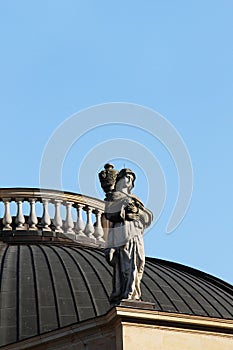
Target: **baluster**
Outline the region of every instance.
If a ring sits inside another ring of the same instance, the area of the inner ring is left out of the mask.
[[[11,224],[12,222],[12,218],[10,212],[10,203],[11,199],[9,198],[3,198],[4,207],[5,213],[4,211],[3,223],[4,227],[3,230],[12,230]]]
[[[17,213],[15,221],[16,225],[16,230],[23,230],[25,229],[24,225],[25,221],[25,218],[23,214],[22,206],[23,202],[22,198],[16,198],[16,200],[15,200],[17,204]]]
[[[42,230],[45,231],[51,231],[50,227],[48,226],[52,223],[51,222],[50,216],[48,211],[48,207],[50,200],[51,199],[42,199],[43,207],[43,213],[41,221],[42,227],[43,225]]]
[[[84,205],[79,204],[78,203],[76,207],[77,211],[77,219],[75,227],[75,232],[76,232],[78,237],[83,236],[85,236],[84,232],[83,232],[85,227],[82,217],[82,212]]]
[[[92,208],[88,206],[87,209],[87,221],[86,226],[84,230],[84,234],[85,233],[87,237],[92,238],[94,238],[93,234],[95,230],[94,231],[94,226],[93,226],[91,214],[92,214]]]
[[[38,222],[38,221],[35,208],[35,204],[37,199],[35,198],[29,198],[30,206],[30,212],[28,222],[29,226],[29,230],[37,230],[37,226],[36,226]]]
[[[63,231],[62,227],[63,223],[61,216],[60,210],[60,206],[62,202],[62,200],[56,199],[54,200],[55,208],[54,224],[55,226],[55,232],[63,232]]]
[[[96,215],[96,222],[94,235],[95,237],[98,241],[102,241],[102,242],[104,241],[103,237],[104,233],[101,222],[101,216],[103,212],[101,210],[97,209],[95,213]]]
[[[66,216],[65,227],[65,231],[66,235],[70,238],[75,239],[75,234],[73,228],[74,228],[74,224],[72,216],[72,211],[71,211],[73,203],[74,202],[67,201],[66,204]]]

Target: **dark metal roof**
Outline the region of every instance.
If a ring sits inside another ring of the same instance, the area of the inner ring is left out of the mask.
[[[111,291],[111,281],[112,269],[107,264],[103,253],[100,249],[68,244],[44,243],[36,244],[30,243],[18,244],[1,244],[0,249],[0,261],[1,265],[0,276],[0,346],[14,342],[55,329],[105,314],[111,307],[108,301],[108,297]],[[145,271],[142,283],[142,290],[143,300],[154,303],[155,309],[161,311],[220,318],[233,319],[233,287],[217,278],[191,268],[179,264],[152,258],[147,258]]]

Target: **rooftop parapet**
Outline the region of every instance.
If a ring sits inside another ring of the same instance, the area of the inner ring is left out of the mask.
[[[102,225],[102,215],[104,211],[105,205],[104,201],[79,194],[54,190],[33,188],[2,188],[0,191],[0,238],[4,240],[22,240],[22,237],[28,240],[32,237],[45,240],[70,239],[77,242],[91,244],[100,246],[104,244],[104,231]]]

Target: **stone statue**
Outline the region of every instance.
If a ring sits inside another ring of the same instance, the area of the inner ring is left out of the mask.
[[[141,293],[140,284],[144,270],[145,260],[143,236],[144,229],[150,225],[153,217],[151,212],[145,208],[143,204],[135,195],[131,194],[131,191],[134,186],[135,176],[132,170],[124,168],[117,175],[114,188],[108,195],[106,199],[105,216],[108,222],[108,232],[106,242],[106,247],[105,252],[107,261],[113,268],[113,290],[110,299],[110,303],[118,303],[124,299],[141,300]]]

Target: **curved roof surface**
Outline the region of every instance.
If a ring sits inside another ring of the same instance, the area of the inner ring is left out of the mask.
[[[108,301],[108,297],[111,292],[111,282],[112,270],[105,260],[104,254],[100,249],[68,244],[44,243],[37,244],[33,243],[4,244],[0,245],[0,284],[1,288],[0,299],[0,346],[14,342],[55,329],[105,314],[111,307]],[[154,303],[156,310],[162,311],[229,319],[233,319],[233,286],[207,274],[179,264],[152,258],[147,258],[142,284],[142,290],[143,300]]]

